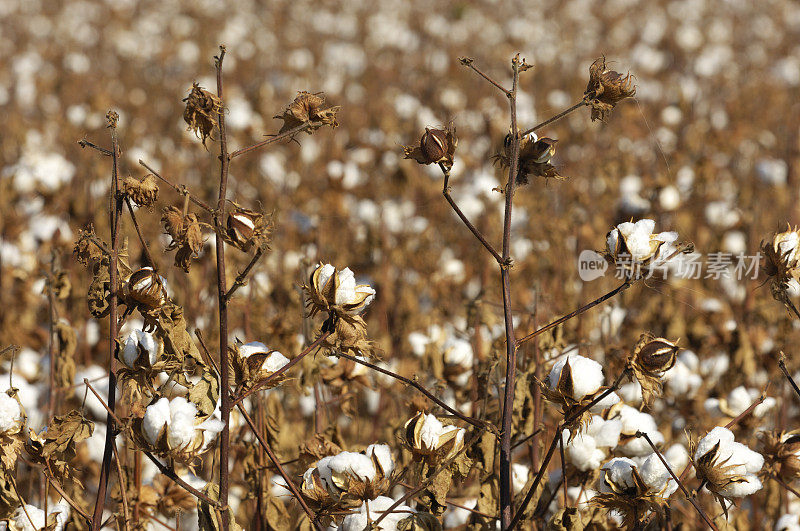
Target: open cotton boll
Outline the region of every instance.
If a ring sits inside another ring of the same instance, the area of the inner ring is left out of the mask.
[[[376,469],[371,459],[367,456],[360,453],[344,451],[333,457],[328,465],[334,474],[344,474],[359,478],[363,480],[371,480],[375,478],[376,474]]]
[[[641,386],[636,380],[625,384],[620,387],[618,391],[621,398],[624,402],[634,406],[639,405],[642,400],[642,391]]]
[[[670,465],[673,471],[682,471],[689,462],[689,455],[687,450],[681,443],[675,443],[662,453],[664,457]]]
[[[24,420],[24,416],[19,403],[13,398],[4,392],[0,392],[0,433],[10,432],[11,431],[16,432],[21,426]]]
[[[567,444],[570,435],[569,430],[564,430],[562,435],[565,445],[565,455],[576,468],[582,471],[594,470],[599,468],[606,456],[606,454],[602,449],[598,448],[596,440],[591,436],[587,434],[579,434],[571,441]]]
[[[380,496],[373,500],[365,501],[359,508],[357,513],[347,515],[338,528],[338,531],[361,531],[369,527],[369,523],[373,522],[385,514],[388,509],[394,504],[394,500],[384,496]],[[375,529],[386,531],[392,531],[396,530],[398,522],[416,512],[408,506],[404,505],[400,505],[393,509],[391,513],[386,514]]]
[[[169,400],[166,398],[160,398],[159,400],[147,407],[142,422],[142,428],[145,439],[149,444],[154,445],[158,438],[160,431],[170,420],[171,413]]]
[[[628,435],[634,435],[639,431],[646,433],[655,445],[664,443],[664,436],[658,430],[657,424],[651,415],[639,411],[631,406],[623,405],[619,411],[619,418],[622,424],[621,433]],[[647,455],[652,452],[652,449],[647,441],[643,438],[637,438],[633,437],[620,447],[620,448],[625,455],[632,456],[642,456]]]
[[[763,485],[756,475],[764,465],[764,459],[762,455],[750,449],[745,445],[734,441],[734,434],[726,428],[717,426],[698,442],[694,458],[696,462],[711,452],[716,452],[711,460],[704,469],[698,466],[698,475],[707,480],[709,489],[724,497],[740,497],[747,496],[761,489]]]
[[[602,366],[597,362],[579,355],[569,355],[557,361],[552,368],[548,378],[548,384],[551,389],[556,390],[563,369],[568,361],[571,370],[573,386],[572,387],[572,397],[576,400],[581,400],[586,396],[594,394],[602,386],[604,378],[602,371]]]
[[[11,520],[19,531],[38,531],[44,528],[46,524],[44,511],[30,504],[27,504],[23,507],[18,507],[13,514]]]
[[[800,531],[800,517],[796,514],[787,513],[778,518],[774,527],[774,531]]]
[[[602,466],[602,470],[605,470],[605,475],[606,481],[612,482],[618,485],[628,487],[635,487],[635,483],[633,477],[633,471],[636,467],[635,462],[628,458],[622,457],[617,457],[610,460]],[[601,491],[606,491],[607,487],[604,482],[601,486]]]
[[[264,353],[269,352],[270,349],[262,342],[255,341],[253,342],[245,343],[238,346],[238,350],[239,354],[242,358],[246,358],[254,354],[259,353]]]
[[[586,430],[588,435],[592,436],[595,440],[598,447],[604,447],[613,448],[618,444],[622,428],[622,421],[618,419],[605,420],[601,417],[596,415],[591,418]]]
[[[616,392],[611,392],[605,396],[591,407],[590,412],[595,413],[599,413],[606,409],[607,409],[620,402],[620,398]]]
[[[655,492],[662,492],[663,497],[667,498],[678,488],[677,484],[672,478],[669,472],[657,454],[653,453],[645,459],[642,465],[638,468],[641,477],[646,484]]]
[[[170,448],[183,448],[189,445],[194,441],[195,435],[195,419],[197,412],[196,406],[182,397],[176,397],[170,401],[169,405],[170,413],[170,419],[168,423],[167,436],[167,441]]]
[[[273,351],[264,361],[261,366],[261,370],[271,372],[275,372],[279,370],[291,361],[281,353],[277,351]]]
[[[385,476],[389,476],[394,469],[394,462],[391,454],[391,450],[389,446],[385,444],[372,444],[367,447],[365,452],[367,456],[374,456],[383,471]]]
[[[530,472],[530,467],[522,463],[512,463],[512,484],[514,492],[517,493],[521,491],[527,483]]]
[[[444,346],[445,350],[444,361],[449,364],[461,366],[465,368],[471,368],[473,361],[473,349],[469,341],[460,338],[450,337]]]

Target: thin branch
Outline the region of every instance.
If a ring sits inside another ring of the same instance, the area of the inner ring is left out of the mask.
[[[503,302],[506,346],[506,370],[505,383],[501,405],[502,415],[502,424],[500,444],[500,474],[499,497],[501,524],[503,530],[508,530],[512,519],[513,490],[512,481],[512,453],[511,446],[513,407],[517,366],[517,354],[518,344],[515,338],[512,310],[510,275],[510,241],[513,200],[519,163],[520,137],[518,133],[516,100],[521,63],[518,53],[512,60],[513,79],[511,92],[507,94],[509,98],[511,123],[511,158],[505,192],[504,224],[502,246],[502,260],[500,264],[500,272]]]
[[[28,520],[30,523],[32,528],[36,529],[36,526],[33,521],[27,509],[27,504],[21,496],[18,489],[16,481],[12,472],[3,464],[3,467],[6,473],[6,477],[8,477],[11,482],[14,491]]]
[[[238,288],[246,285],[246,279],[252,269],[263,255],[264,253],[262,249],[258,248],[250,261],[245,268],[236,278],[225,296],[226,301],[229,301]]]
[[[109,267],[110,272],[109,319],[108,373],[109,377],[107,394],[109,415],[107,415],[105,444],[94,510],[92,516],[92,531],[98,531],[101,524],[111,466],[112,452],[116,430],[112,414],[115,410],[116,400],[116,376],[113,370],[115,349],[119,323],[117,314],[118,300],[118,256],[120,227],[122,208],[122,198],[118,167],[120,154],[117,136],[117,123],[118,117],[114,111],[108,111],[108,126],[111,130],[112,152],[112,171],[109,198],[109,210],[111,234],[111,243]]]
[[[557,121],[583,106],[587,105],[587,101],[583,99],[567,109],[548,119],[538,124],[523,132],[522,137],[536,131],[552,123]]]
[[[176,185],[161,175],[154,169],[147,164],[143,160],[139,159],[139,164],[146,168],[151,173],[163,182],[175,190],[176,192],[189,198],[194,204],[210,213],[214,214],[214,209],[207,204],[190,193],[189,192],[184,185]]]
[[[669,473],[698,513],[712,530],[717,531],[717,528],[700,506],[696,500],[689,492],[678,477],[675,474],[667,462],[662,455],[657,449],[646,432],[637,431],[635,435],[638,438],[644,438],[651,447]]]
[[[130,198],[126,194],[125,201],[138,237],[141,244],[147,260],[154,272],[158,272],[158,267],[150,252],[147,244],[141,232]]]
[[[82,517],[86,520],[90,526],[92,522],[91,516],[85,511],[66,493],[58,482],[53,476],[49,468],[49,463],[42,470],[48,482],[65,501]]]
[[[319,531],[323,531],[322,527],[316,520],[316,515],[306,503],[293,481],[283,467],[280,461],[275,455],[270,447],[260,434],[253,421],[240,402],[236,405],[261,446],[276,468],[294,497],[297,499],[303,510]]]
[[[265,379],[260,381],[251,388],[237,397],[232,397],[232,404],[237,405],[244,399],[270,383],[273,380],[287,371],[301,360],[307,355],[321,344],[327,337],[331,335],[332,331],[327,331],[316,340],[297,356],[291,360],[279,370],[275,372]]]
[[[440,163],[439,165],[444,175],[443,195],[452,208],[465,225],[495,259],[500,265],[502,262],[502,258],[500,255],[477,228],[473,225],[457,205],[450,194],[449,180],[450,176],[450,171],[447,167]]]
[[[635,283],[638,279],[634,279],[626,278],[621,285],[600,297],[570,313],[565,315],[558,319],[544,326],[525,336],[517,341],[518,346],[531,339],[571,319],[626,290]]]
[[[124,529],[127,529],[127,523],[129,521],[129,506],[127,496],[127,481],[124,475],[120,462],[115,441],[112,446],[115,463],[118,476],[119,486],[122,504],[124,518],[123,523]]]
[[[474,65],[474,59],[464,57],[459,59],[461,64],[468,67],[499,90],[506,96],[510,98],[512,93],[486,74],[476,67]]]
[[[785,364],[785,354],[781,351],[778,365],[780,369],[783,373],[786,378],[789,382],[798,397],[800,397],[800,389],[788,371]]]
[[[112,156],[112,151],[101,147],[89,141],[84,138],[77,142],[82,148],[90,147],[98,151],[102,154],[106,156]]]
[[[416,389],[429,399],[452,415],[478,428],[487,429],[496,433],[496,427],[488,422],[475,419],[464,414],[449,406],[441,400],[436,397],[423,386],[414,380],[401,376],[391,371],[369,362],[341,352],[336,352],[331,355],[344,358],[367,367],[380,373],[384,374],[404,383]]]
[[[323,125],[321,122],[308,121],[310,122],[305,122],[298,126],[282,133],[270,136],[269,138],[247,147],[235,151],[230,154],[230,160],[236,157],[284,139],[292,137],[301,132],[309,128],[317,127]]]

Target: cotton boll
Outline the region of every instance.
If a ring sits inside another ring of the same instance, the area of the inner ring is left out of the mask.
[[[289,359],[279,352],[278,351],[274,351],[265,359],[261,366],[261,370],[271,372],[275,372],[279,370],[289,363]]]
[[[453,529],[467,524],[470,518],[473,513],[467,509],[459,507],[448,505],[444,514],[443,523],[443,529]],[[461,500],[458,502],[461,506],[469,508],[475,508],[477,505],[477,500],[473,498],[465,500]]]
[[[30,504],[27,504],[23,507],[18,507],[14,512],[11,518],[17,529],[21,531],[38,531],[46,526],[46,520],[44,511]]]
[[[618,457],[612,459],[603,465],[602,469],[605,470],[605,475],[606,481],[612,482],[618,485],[628,487],[634,487],[633,471],[636,467],[635,462],[628,458],[622,457]],[[604,483],[601,488],[607,489],[608,488]]]
[[[394,462],[391,454],[391,450],[389,446],[385,444],[372,444],[367,447],[365,452],[367,456],[374,456],[377,460],[383,471],[384,475],[388,477],[394,469]]]
[[[377,474],[373,463],[371,459],[363,454],[345,451],[338,454],[330,461],[328,465],[334,475],[339,474],[345,474],[365,480],[373,480]]]
[[[587,433],[595,439],[597,446],[612,448],[618,444],[622,428],[622,421],[618,419],[606,420],[596,414],[592,418],[587,428]]]
[[[670,465],[673,471],[681,471],[685,468],[689,461],[689,455],[687,450],[683,445],[676,443],[669,447],[663,454],[664,457]]]
[[[800,531],[800,517],[796,514],[787,513],[781,516],[777,521],[774,527],[774,531]]]
[[[749,496],[761,489],[763,485],[758,477],[749,474],[744,477],[744,481],[737,482],[733,482],[725,486],[720,489],[720,494],[726,497],[742,497]]]
[[[362,504],[357,513],[350,514],[345,517],[337,531],[361,531],[369,526],[369,522],[373,522],[383,515],[394,503],[393,499],[384,496],[380,496],[375,499]],[[396,529],[398,522],[403,519],[416,512],[408,506],[404,505],[400,505],[384,517],[376,529],[387,531]]]
[[[555,363],[548,378],[548,383],[551,389],[555,390],[563,369],[567,362],[569,362],[572,376],[573,388],[572,399],[581,400],[586,396],[594,394],[602,386],[604,378],[601,365],[595,361],[578,355],[572,355],[561,359]]]
[[[668,497],[677,489],[678,485],[672,480],[669,472],[657,454],[653,453],[647,457],[639,468],[640,475],[645,483],[655,492],[660,492],[665,489],[664,497]]]
[[[642,400],[642,392],[641,387],[637,380],[633,382],[630,382],[623,385],[619,388],[618,392],[622,400],[627,403],[635,406],[640,404]]]
[[[564,430],[562,435],[565,445],[565,455],[576,468],[582,471],[585,471],[597,469],[606,457],[606,453],[597,447],[596,440],[591,435],[580,433],[569,443],[569,430]]]
[[[161,430],[170,421],[170,406],[168,398],[160,398],[159,400],[147,407],[142,422],[142,430],[146,441],[152,445],[154,445],[158,438]]]
[[[170,413],[170,418],[167,430],[167,440],[169,447],[174,449],[187,447],[194,442],[196,432],[194,423],[197,411],[196,406],[182,397],[176,397],[169,403]]]
[[[450,337],[446,343],[444,348],[446,349],[444,357],[445,364],[456,365],[466,368],[471,368],[473,363],[473,349],[469,341],[460,338]]]
[[[607,409],[620,402],[620,398],[615,392],[611,392],[590,408],[590,412],[595,413],[599,413],[606,409]]]
[[[530,472],[530,467],[521,463],[512,463],[512,483],[514,492],[517,493],[523,489],[527,482]]]
[[[4,392],[0,392],[0,433],[3,433],[12,431],[16,432],[22,425],[24,418],[20,404],[13,398]]]

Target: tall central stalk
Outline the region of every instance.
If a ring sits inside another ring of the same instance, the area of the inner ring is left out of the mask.
[[[225,126],[222,72],[222,66],[226,48],[220,45],[220,54],[216,60],[217,94],[221,102],[218,123],[220,138],[220,181],[217,207],[214,215],[218,294],[219,325],[221,420],[224,426],[220,438],[219,483],[219,501],[221,505],[221,529],[227,531],[229,527],[228,496],[229,490],[229,456],[230,440],[229,419],[231,407],[231,401],[228,387],[229,377],[228,344],[227,292],[223,232],[228,173],[230,159],[227,150],[227,142]]]
[[[506,340],[506,382],[501,406],[502,410],[502,426],[500,444],[500,508],[502,529],[508,529],[512,520],[511,439],[517,351],[512,312],[509,268],[511,264],[510,253],[510,239],[512,208],[518,166],[520,139],[517,128],[516,99],[519,71],[519,56],[512,61],[513,73],[512,89],[507,93],[510,102],[511,128],[512,137],[508,181],[505,188],[505,204],[502,255],[502,260],[500,264],[501,284],[502,289]]]

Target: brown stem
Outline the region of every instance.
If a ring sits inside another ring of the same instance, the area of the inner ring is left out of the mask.
[[[123,523],[123,529],[127,529],[127,522],[129,522],[129,506],[127,496],[127,481],[123,472],[120,462],[117,448],[115,442],[112,447],[113,449],[113,455],[115,462],[118,478],[124,518]]]
[[[296,127],[279,134],[274,135],[267,139],[247,147],[232,152],[230,156],[231,159],[268,145],[290,137],[292,137],[310,127],[316,127],[322,125],[322,122],[318,122],[308,121]]]
[[[674,480],[675,480],[679,487],[698,513],[712,530],[717,531],[717,528],[700,506],[694,497],[690,495],[689,491],[685,487],[679,478],[675,474],[667,462],[662,455],[657,449],[648,435],[643,432],[638,431],[635,435],[638,438],[644,438],[651,447]]]
[[[77,504],[63,489],[56,479],[54,478],[52,473],[49,468],[49,461],[42,470],[48,482],[61,497],[83,518],[91,525],[92,520],[90,515],[79,506]]]
[[[515,338],[512,311],[510,277],[510,239],[512,210],[519,159],[520,139],[517,127],[516,98],[519,75],[519,53],[512,61],[513,74],[512,89],[508,95],[510,102],[511,126],[512,135],[509,171],[505,192],[505,204],[502,255],[500,266],[506,341],[506,372],[504,392],[501,405],[502,413],[502,424],[500,444],[500,504],[501,526],[503,530],[509,529],[511,523],[513,494],[512,485],[512,457],[511,448],[513,405],[516,371],[517,342]]]
[[[513,97],[512,96],[512,91],[507,90],[501,85],[493,79],[476,67],[475,68],[473,59],[464,57],[465,58],[460,58],[460,63],[465,66],[469,68],[498,89],[509,98]]]
[[[331,335],[332,331],[327,331],[316,340],[297,356],[291,360],[285,365],[283,367],[255,385],[251,388],[237,397],[233,397],[232,402],[233,405],[237,405],[244,399],[270,383],[273,380],[287,371],[320,345],[327,337]]]
[[[28,520],[30,523],[32,528],[36,529],[36,526],[30,516],[27,510],[27,505],[24,500],[21,496],[19,492],[17,484],[13,473],[3,464],[3,468],[12,485],[14,491]]]
[[[92,531],[98,531],[100,527],[106,496],[115,436],[117,430],[112,414],[115,410],[116,400],[116,376],[113,370],[115,343],[118,333],[118,317],[117,313],[118,299],[117,293],[118,285],[118,264],[119,230],[122,208],[122,198],[118,174],[118,168],[119,150],[116,126],[116,119],[110,117],[108,126],[111,130],[112,152],[112,169],[110,199],[110,212],[111,244],[109,265],[110,275],[109,316],[108,390],[107,392],[109,413],[106,420],[106,432],[105,445],[92,521]]]
[[[214,213],[214,209],[204,202],[188,192],[188,191],[184,185],[176,185],[161,175],[154,169],[140,159],[138,162],[150,172],[163,182],[168,185],[180,194],[184,195],[190,199],[194,204],[210,213]]]
[[[150,252],[147,244],[142,234],[136,217],[133,208],[130,198],[131,197],[125,196],[125,201],[139,240],[145,254],[148,263],[155,273],[158,271],[157,265]]]
[[[227,290],[226,281],[225,246],[223,235],[228,175],[230,159],[227,149],[227,139],[223,103],[218,116],[218,127],[220,138],[220,167],[219,190],[217,205],[214,215],[216,265],[218,296],[219,328],[220,387],[221,395],[221,418],[223,429],[220,436],[219,455],[219,500],[223,509],[220,513],[222,531],[228,531],[230,525],[228,508],[229,480],[230,431],[229,420],[232,405],[229,385],[228,318],[226,294]],[[217,95],[220,101],[224,102],[222,69],[226,48],[220,44],[220,54],[215,59],[217,82]]]
[[[800,389],[788,371],[785,364],[785,356],[782,351],[781,354],[778,365],[781,370],[793,389],[799,398],[800,396]]]
[[[238,409],[242,415],[261,446],[278,471],[278,472],[284,480],[292,494],[298,501],[311,522],[313,522],[319,531],[323,531],[322,527],[316,520],[316,515],[309,507],[289,475],[283,467],[279,459],[276,457],[268,443],[265,441],[249,415],[241,404],[237,404]]]
[[[500,255],[477,228],[473,225],[457,205],[450,195],[450,189],[449,185],[450,171],[444,164],[439,164],[444,176],[443,195],[449,204],[465,225],[495,259],[498,263],[502,263],[502,258]]]
[[[57,342],[58,342],[56,325],[57,321],[57,315],[53,290],[53,283],[55,276],[55,257],[54,255],[47,281],[47,293],[49,308],[50,329],[49,340],[49,389],[48,412],[48,419],[52,418],[55,412],[56,406],[56,400],[58,391],[55,384],[55,362],[57,354]]]
[[[583,106],[587,104],[587,100],[583,99],[567,109],[556,115],[538,124],[523,132],[522,137],[536,131],[545,126],[557,121]]]
[[[226,301],[229,301],[238,288],[245,285],[247,277],[252,269],[264,253],[262,249],[258,248],[250,261],[245,268],[236,278],[225,296]]]
[[[112,156],[112,151],[101,147],[85,139],[83,139],[77,142],[83,148],[89,147],[94,149],[98,151],[102,154],[106,156]]]
[[[563,323],[609,299],[626,290],[639,279],[626,279],[620,286],[589,303],[566,315],[540,328],[518,340],[517,344],[519,345]]]
[[[416,389],[436,404],[444,409],[454,416],[478,428],[484,428],[494,432],[495,427],[490,423],[472,418],[452,408],[429,392],[426,388],[417,382],[399,375],[391,371],[374,364],[350,355],[340,352],[332,353],[333,356],[341,357],[362,365],[398,380]]]

